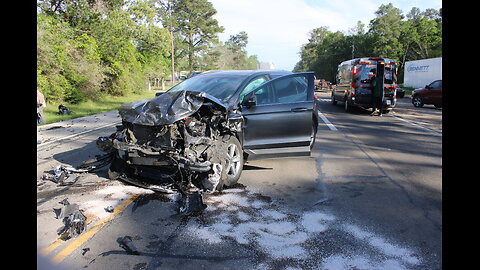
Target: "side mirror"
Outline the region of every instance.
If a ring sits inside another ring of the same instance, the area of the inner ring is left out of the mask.
[[[256,106],[257,102],[257,100],[256,96],[252,93],[251,95],[245,97],[241,104],[242,105],[248,108],[255,106]]]
[[[428,85],[425,86],[426,89],[430,89],[430,86]]]
[[[155,92],[155,96],[159,96],[165,92],[157,92],[156,94]]]

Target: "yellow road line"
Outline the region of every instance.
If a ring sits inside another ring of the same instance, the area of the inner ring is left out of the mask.
[[[70,254],[96,234],[106,223],[110,221],[118,214],[122,211],[141,194],[137,194],[132,196],[126,200],[121,204],[115,208],[112,214],[97,223],[91,228],[87,231],[79,236],[74,240],[66,247],[62,250],[55,256],[51,259],[54,264],[57,264],[64,260]]]
[[[41,249],[40,252],[40,254],[45,256],[47,255],[60,246],[64,241],[59,238],[57,238],[53,243],[46,247]]]

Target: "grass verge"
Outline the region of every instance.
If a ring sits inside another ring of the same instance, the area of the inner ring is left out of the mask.
[[[129,102],[141,99],[154,98],[157,91],[148,91],[141,94],[132,94],[128,96],[117,97],[115,96],[106,96],[96,101],[90,101],[83,102],[76,104],[70,104],[65,102],[51,103],[49,102],[44,110],[44,112],[46,123],[36,125],[42,125],[76,118],[80,117],[109,111],[116,110],[123,104]],[[69,115],[58,115],[58,106],[61,104],[68,107],[73,113]]]
[[[398,86],[400,87],[405,91],[405,95],[408,96],[410,96],[413,90],[417,89],[413,87],[406,87],[402,85],[404,84],[402,84]]]

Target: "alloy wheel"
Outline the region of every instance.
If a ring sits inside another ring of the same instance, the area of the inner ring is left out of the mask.
[[[415,96],[412,101],[413,105],[416,107],[422,107],[423,105],[423,104],[420,97],[419,96]]]
[[[234,177],[239,173],[241,164],[240,151],[240,150],[234,143],[228,145],[227,150],[227,154],[226,171],[228,176],[233,177]]]

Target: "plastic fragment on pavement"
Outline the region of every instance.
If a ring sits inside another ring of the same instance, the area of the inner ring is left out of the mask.
[[[86,217],[80,210],[78,204],[70,204],[67,199],[65,199],[58,203],[65,205],[61,211],[60,216],[64,225],[57,230],[57,234],[60,235],[61,240],[67,240],[73,238],[77,236],[83,232],[86,226]]]
[[[127,235],[127,236],[122,237],[117,239],[118,244],[119,242],[120,247],[127,251],[127,253],[135,255],[139,255],[140,253],[134,245],[131,237]]]

